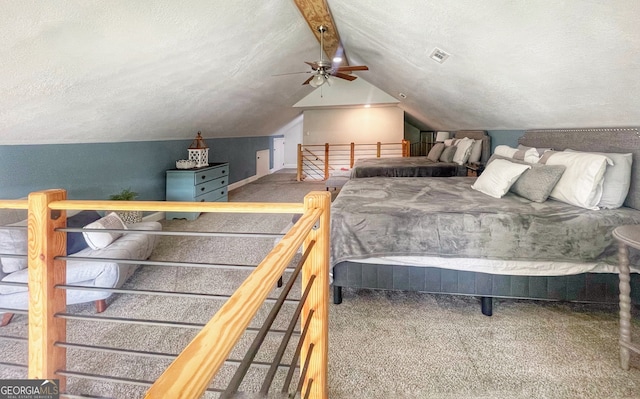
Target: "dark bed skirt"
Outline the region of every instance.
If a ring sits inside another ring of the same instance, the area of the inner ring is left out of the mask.
[[[484,273],[453,270],[429,267],[397,266],[359,263],[355,262],[343,262],[333,267],[334,303],[341,298],[336,298],[335,287],[361,288],[411,291],[500,298],[552,300],[578,302],[609,303],[618,303],[619,287],[618,275],[609,273],[588,273],[564,276],[522,276],[496,275]],[[640,290],[632,287],[640,287],[640,275],[631,273],[632,303],[640,304]]]

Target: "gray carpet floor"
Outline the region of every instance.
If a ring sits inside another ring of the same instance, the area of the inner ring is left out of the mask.
[[[631,371],[620,370],[618,360],[618,310],[616,305],[590,305],[518,300],[495,300],[493,317],[482,316],[478,298],[444,295],[364,290],[345,290],[343,304],[330,306],[329,395],[332,399],[367,398],[640,398],[640,356],[632,356]],[[198,331],[194,328],[155,327],[97,322],[69,321],[67,341],[167,353],[167,358],[153,358],[73,349],[68,351],[68,369],[88,373],[97,373],[132,379],[154,380],[171,361],[169,355],[178,353]],[[257,264],[273,246],[274,239],[239,239],[163,237],[151,259]],[[205,323],[221,305],[223,301],[198,298],[178,298],[116,294],[111,297],[105,316]],[[141,267],[127,283],[127,287],[209,293],[232,293],[249,272],[197,268]],[[176,220],[163,222],[164,230],[264,232],[282,232],[291,224],[291,215],[241,215],[203,214],[195,221]],[[230,201],[301,202],[305,194],[313,190],[324,190],[324,183],[296,182],[293,171],[281,171],[230,192]],[[146,387],[70,378],[68,390],[77,394],[123,398],[142,397]],[[0,361],[27,363],[25,343],[0,339]],[[25,336],[27,327],[26,316],[17,315],[10,325],[0,330],[0,336]],[[278,334],[270,334],[256,359],[269,362],[279,343]],[[241,389],[250,392],[259,388],[264,369],[252,368]],[[223,387],[235,370],[235,366],[226,364],[212,386]],[[246,333],[230,357],[239,360],[255,334]],[[24,370],[1,367],[0,378],[26,378]],[[70,305],[69,312],[94,316],[92,304]],[[285,328],[294,305],[286,305],[274,328]],[[640,343],[640,323],[638,311],[634,309],[633,332],[635,341]],[[258,326],[268,313],[270,306],[265,304],[251,325]],[[276,377],[276,388],[285,374],[281,369]],[[288,346],[285,359],[290,359],[293,348]],[[297,284],[292,295],[300,295]],[[207,393],[206,397],[216,398],[216,393]],[[272,297],[281,291],[274,287]]]

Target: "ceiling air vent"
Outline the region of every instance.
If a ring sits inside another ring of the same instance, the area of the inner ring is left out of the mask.
[[[438,62],[439,63],[443,63],[450,55],[444,51],[438,48],[434,48],[434,49],[430,55],[430,58]]]

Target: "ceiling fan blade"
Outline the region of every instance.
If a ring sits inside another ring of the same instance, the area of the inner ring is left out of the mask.
[[[305,85],[310,83],[309,82],[313,79],[315,75],[310,77],[301,85]]]
[[[336,72],[336,73],[331,76],[333,76],[344,79],[350,81],[357,79],[357,77],[355,76],[345,74],[340,72]]]
[[[362,65],[363,66],[348,66],[338,67],[337,70],[339,72],[361,71],[369,70],[370,69],[366,66]]]
[[[307,62],[305,61],[306,64],[310,66],[315,70],[317,70],[319,67],[320,66],[316,63],[318,62]]]

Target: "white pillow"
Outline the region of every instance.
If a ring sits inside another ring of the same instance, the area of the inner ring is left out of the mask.
[[[513,158],[515,154],[518,150],[515,148],[510,147],[506,145],[498,145],[494,150],[494,154],[509,158]]]
[[[594,210],[598,210],[598,204],[602,198],[603,179],[607,164],[614,164],[611,160],[603,155],[579,152],[553,152],[546,161],[546,165],[564,165],[566,168],[562,176],[550,194],[551,198],[573,205]]]
[[[593,153],[605,156],[611,160],[613,164],[606,167],[605,173],[603,179],[603,190],[601,199],[597,207],[608,209],[613,209],[621,207],[625,200],[629,190],[631,179],[632,153]],[[567,148],[566,152],[577,152]]]
[[[472,147],[474,144],[474,140],[465,137],[455,144],[457,148],[453,158],[453,162],[457,163],[459,165],[466,163],[469,158],[471,151]]]
[[[523,159],[525,162],[532,163],[536,163],[540,160],[540,156],[536,148],[530,148],[526,150],[525,149]],[[515,155],[517,159],[517,156],[519,153]],[[523,150],[519,150],[519,152],[521,151]]]
[[[123,233],[113,232],[96,232],[84,231],[83,235],[89,247],[95,250],[104,248],[120,237]],[[88,229],[127,229],[127,227],[119,216],[114,212],[112,212],[100,219],[85,226]]]
[[[482,154],[482,140],[478,139],[479,140],[474,140],[474,143],[472,147],[468,162],[472,163],[476,163],[480,161]]]
[[[471,187],[476,190],[495,198],[500,198],[506,194],[509,189],[522,174],[532,166],[528,165],[515,163],[502,159],[495,159],[489,164]]]

